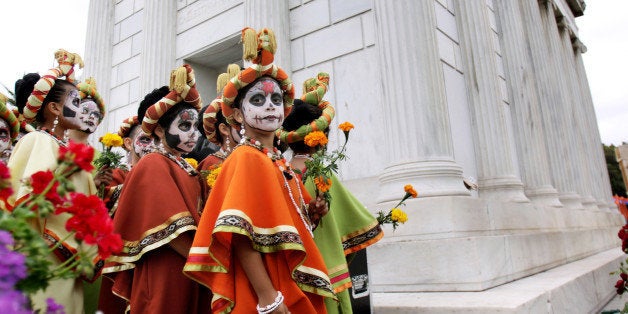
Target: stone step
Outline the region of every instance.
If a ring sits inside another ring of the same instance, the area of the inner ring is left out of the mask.
[[[372,293],[372,299],[373,313],[484,313],[597,313],[616,295],[614,285],[619,276],[610,276],[609,273],[618,269],[620,261],[625,260],[626,256],[618,247],[527,277],[483,291],[475,292],[421,292],[411,293],[377,292]]]

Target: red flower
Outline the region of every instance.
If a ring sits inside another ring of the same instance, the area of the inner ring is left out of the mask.
[[[54,175],[52,171],[49,170],[45,171],[41,171],[34,173],[31,177],[31,181],[30,183],[34,194],[42,194],[46,188],[54,179]],[[50,189],[45,195],[45,198],[54,204],[57,205],[61,204],[63,201],[59,194],[57,190],[59,185],[59,181],[55,181]]]
[[[64,206],[57,208],[56,214],[65,212],[73,215],[66,223],[66,230],[75,232],[75,238],[80,241],[85,241],[86,244],[94,245],[98,245],[99,254],[103,259],[109,256],[112,252],[117,253],[122,249],[122,241],[120,235],[113,233],[113,223],[102,200],[95,195],[89,196],[79,193],[70,193],[70,201]]]
[[[2,162],[0,162],[0,199],[6,200],[7,198],[13,194],[13,191],[11,187],[10,176],[10,172],[7,166]]]
[[[94,156],[94,150],[91,146],[83,144],[70,141],[67,147],[61,146],[59,150],[59,160],[62,162],[67,162],[71,164],[76,164],[80,168],[88,172],[90,172],[95,167],[91,164]]]

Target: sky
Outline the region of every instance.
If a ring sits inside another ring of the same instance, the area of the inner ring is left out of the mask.
[[[61,48],[84,55],[87,18],[89,0],[28,0],[12,1],[0,1],[0,10],[3,14],[3,29],[0,36],[3,40],[2,55],[0,59],[0,82],[13,91],[14,81],[29,72],[43,72],[55,65],[53,57],[54,51]],[[579,38],[589,49],[583,56],[594,103],[602,142],[608,145],[612,144],[619,145],[623,142],[628,142],[628,128],[623,125],[628,119],[628,79],[628,18],[624,17],[628,9],[628,0],[586,0],[586,8],[583,16],[577,18],[576,22],[579,28]],[[81,70],[77,70],[77,76],[81,75]],[[0,92],[5,93],[4,88],[0,87]]]

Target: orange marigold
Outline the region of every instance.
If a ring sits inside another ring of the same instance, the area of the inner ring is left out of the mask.
[[[311,147],[323,146],[327,144],[328,140],[326,136],[323,132],[319,131],[314,131],[316,132],[312,132],[305,136],[304,141],[305,144]]]
[[[418,195],[416,191],[414,189],[412,185],[408,184],[409,185],[405,185],[404,188],[405,192],[409,194],[414,198],[416,198]]]
[[[314,182],[317,187],[318,190],[323,193],[327,192],[330,188],[332,184],[332,180],[330,178],[326,179],[321,176],[317,176],[319,177],[314,178]]]
[[[338,128],[344,132],[348,132],[355,127],[354,126],[354,125],[347,121],[348,122],[344,122],[339,125]]]

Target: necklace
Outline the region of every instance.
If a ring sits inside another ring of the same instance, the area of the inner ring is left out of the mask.
[[[228,154],[228,153],[223,150],[222,147],[219,150],[212,154],[212,155],[216,157],[225,160]]]
[[[191,176],[196,176],[198,173],[194,167],[193,167],[184,159],[180,157],[175,156],[167,151],[161,147],[157,148],[157,152],[165,156],[176,163],[176,164],[184,170]]]
[[[286,188],[292,204],[296,211],[299,215],[304,225],[312,237],[314,237],[310,221],[308,217],[308,205],[305,204],[301,188],[297,181],[296,185],[299,196],[298,203],[294,196],[288,180],[293,179],[296,175],[292,170],[289,163],[285,159],[277,148],[273,148],[272,152],[267,148],[262,146],[260,142],[245,136],[241,139],[240,143],[236,148],[240,146],[250,146],[257,149],[269,157],[277,167],[283,174],[284,187]]]
[[[63,139],[60,138],[49,130],[47,128],[43,127],[37,130],[40,132],[46,134],[52,137],[59,145],[64,147],[67,146],[68,139],[66,134]]]

